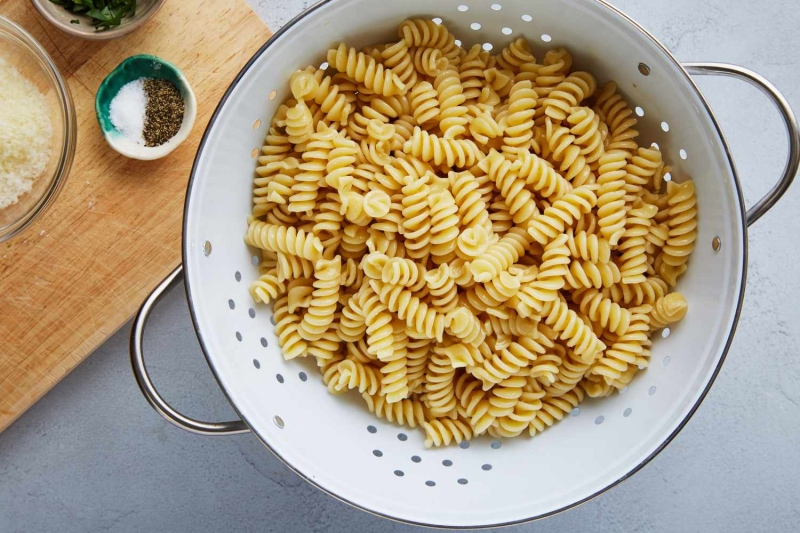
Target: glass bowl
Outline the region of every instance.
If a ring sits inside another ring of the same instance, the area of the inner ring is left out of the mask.
[[[16,69],[43,93],[47,105],[52,127],[53,136],[45,170],[34,183],[31,190],[19,197],[18,201],[0,210],[0,243],[22,231],[47,209],[59,193],[67,177],[73,161],[76,144],[77,127],[74,104],[66,82],[51,58],[38,42],[26,30],[0,15],[0,58]]]

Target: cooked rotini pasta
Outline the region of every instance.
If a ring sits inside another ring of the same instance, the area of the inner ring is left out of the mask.
[[[425,446],[443,446],[485,435],[503,438],[537,434],[563,419],[586,398],[602,398],[624,388],[649,365],[653,333],[686,317],[687,298],[672,290],[685,272],[698,235],[697,199],[693,182],[656,147],[639,146],[636,115],[615,83],[573,68],[573,56],[564,47],[537,51],[520,35],[493,55],[476,44],[466,51],[443,24],[420,18],[401,22],[395,40],[359,49],[341,43],[326,52],[326,68],[308,67],[290,74],[288,99],[278,104],[256,163],[252,207],[243,241],[262,255],[248,288],[255,302],[273,306],[275,332],[285,359],[312,356],[330,394],[360,393],[370,412],[388,422],[423,429]]]

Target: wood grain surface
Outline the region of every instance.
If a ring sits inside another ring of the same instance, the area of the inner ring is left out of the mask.
[[[243,0],[168,0],[160,12],[146,25],[128,36],[107,42],[89,42],[62,33],[40,17],[28,0],[0,0],[0,14],[23,26],[44,46],[68,81],[77,111],[78,133],[77,150],[71,174],[57,201],[33,226],[0,247],[0,432],[131,318],[149,291],[180,262],[181,226],[185,191],[197,146],[214,109],[236,74],[271,34]],[[138,53],[155,54],[177,65],[190,81],[198,100],[197,120],[190,138],[166,159],[150,162],[133,161],[120,156],[106,145],[95,118],[94,99],[102,79],[125,58]]]

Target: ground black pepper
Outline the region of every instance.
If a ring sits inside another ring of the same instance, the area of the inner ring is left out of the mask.
[[[143,136],[148,147],[160,146],[170,140],[179,130],[183,121],[185,105],[179,89],[171,82],[163,79],[144,79],[143,84],[147,99]]]

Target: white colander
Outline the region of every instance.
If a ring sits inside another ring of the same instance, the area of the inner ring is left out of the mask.
[[[698,406],[716,376],[730,344],[742,303],[747,260],[746,228],[773,205],[789,185],[797,169],[800,144],[795,119],[785,101],[765,79],[742,68],[715,64],[680,65],[657,40],[620,12],[598,0],[406,0],[398,3],[375,0],[325,0],[299,16],[266,43],[234,81],[212,118],[198,152],[186,198],[183,252],[187,294],[197,333],[213,373],[242,420],[217,424],[194,421],[173,410],[158,394],[147,376],[142,355],[142,337],[148,314],[160,295],[180,277],[180,267],[146,300],[134,325],[131,354],[136,378],[150,403],[170,422],[201,435],[252,431],[297,474],[339,499],[376,514],[415,524],[456,527],[486,527],[516,523],[555,513],[593,497],[638,470],[673,438]],[[283,361],[271,321],[271,309],[253,304],[247,286],[257,275],[258,253],[244,245],[245,219],[251,208],[254,161],[273,113],[289,93],[287,79],[296,68],[324,62],[325,51],[336,41],[358,46],[395,40],[398,23],[411,16],[440,20],[466,44],[485,43],[496,51],[517,36],[526,36],[539,59],[549,47],[565,46],[574,54],[576,67],[591,70],[601,83],[613,78],[639,116],[640,145],[658,144],[667,160],[675,163],[674,179],[695,178],[699,211],[699,236],[689,269],[679,284],[691,304],[688,316],[665,338],[655,339],[651,368],[637,376],[626,392],[598,401],[586,401],[563,422],[535,437],[497,441],[486,436],[461,447],[425,449],[421,431],[401,428],[373,417],[357,394],[334,397],[324,388],[313,360]],[[742,78],[760,87],[778,106],[788,127],[790,154],[783,178],[768,196],[746,214],[733,162],[715,118],[688,73],[715,73]]]

